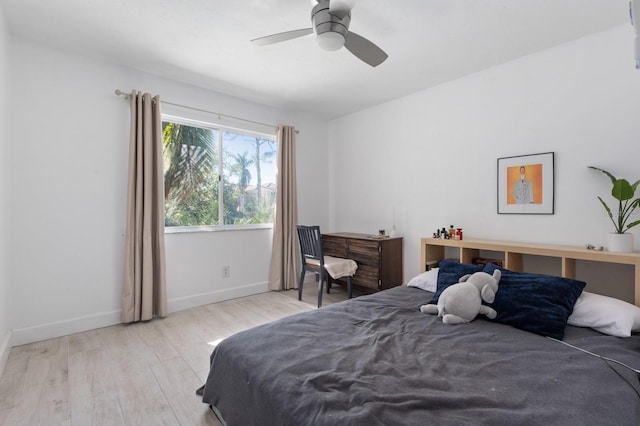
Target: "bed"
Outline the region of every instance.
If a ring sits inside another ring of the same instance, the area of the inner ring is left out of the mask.
[[[421,313],[419,307],[433,300],[447,286],[435,286],[429,291],[420,286],[403,286],[293,316],[239,333],[222,341],[210,355],[211,367],[203,392],[203,402],[209,404],[224,424],[231,425],[507,425],[640,425],[640,384],[636,370],[640,368],[640,333],[623,338],[601,333],[591,328],[563,324],[560,339],[479,317],[471,323],[455,326],[443,324],[438,317]],[[447,280],[442,264],[439,279]],[[498,295],[509,285],[502,281]]]

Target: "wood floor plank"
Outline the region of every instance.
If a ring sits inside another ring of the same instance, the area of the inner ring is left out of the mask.
[[[138,338],[153,351],[158,361],[162,361],[175,358],[180,356],[178,352],[167,337],[162,331],[165,327],[164,323],[165,319],[159,319],[146,323],[136,324],[131,326],[129,331]]]
[[[100,348],[84,351],[77,351],[69,356],[70,409],[72,426],[93,425],[125,425],[117,396],[117,392],[111,376],[107,354]]]
[[[203,318],[213,327],[215,327],[217,332],[211,336],[208,336],[214,340],[218,340],[228,336],[240,330],[236,321],[232,318],[227,317],[222,309],[220,304],[213,304],[205,306],[200,315]]]
[[[216,417],[206,404],[202,404],[201,397],[195,394],[195,390],[203,383],[185,361],[179,358],[175,358],[153,366],[152,371],[171,406],[176,417],[181,425],[218,425],[219,423]]]
[[[107,356],[109,368],[124,421],[126,425],[170,425],[177,423],[169,404],[154,377],[151,371],[151,367],[160,362],[154,349],[147,346],[138,336],[135,330],[136,324],[115,326],[99,330],[104,344],[104,351]],[[140,323],[141,327],[149,323]]]
[[[126,425],[174,425],[178,423],[170,405],[152,373],[150,366],[137,360],[131,361],[121,358],[110,360],[109,366],[114,383],[123,418]]]
[[[31,355],[26,376],[25,385],[19,409],[23,415],[17,424],[34,425],[66,425],[70,423],[68,368],[68,337],[64,337],[40,342],[34,344],[35,352]]]
[[[5,366],[2,378],[0,381],[0,412],[8,410],[17,407],[20,403],[25,385],[29,361],[34,349],[33,345],[25,345],[12,348]]]
[[[69,353],[71,357],[75,353],[94,350],[102,348],[103,343],[101,337],[100,330],[98,329],[96,330],[91,330],[84,332],[78,333],[68,336],[69,340]]]
[[[171,343],[177,352],[194,371],[208,368],[209,364],[208,359],[212,348],[208,343],[198,332],[198,325],[195,321],[195,317],[189,314],[189,312],[183,311],[167,322],[162,332]]]
[[[102,341],[102,346],[109,354],[111,359],[125,359],[131,362],[137,362],[151,365],[159,361],[154,349],[146,345],[137,335],[134,329],[135,325],[118,325],[97,330]]]
[[[219,425],[216,417],[194,392],[207,378],[209,366],[209,356],[219,341],[240,331],[290,315],[315,309],[316,286],[306,284],[302,302],[297,301],[297,291],[272,292],[231,300],[172,313],[165,319],[128,325],[118,325],[12,348],[0,382],[0,426],[62,425]],[[327,306],[346,299],[346,292],[336,287],[330,295],[325,295],[323,305]]]
[[[201,382],[200,386],[201,385],[205,383],[208,376],[209,370],[209,368],[205,368],[207,369],[203,369],[196,372],[196,374],[200,380]]]

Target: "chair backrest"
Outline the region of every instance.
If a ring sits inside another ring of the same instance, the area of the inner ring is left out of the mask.
[[[297,225],[297,230],[301,255],[302,264],[304,265],[307,259],[318,259],[322,265],[324,262],[322,248],[322,240],[319,226],[313,226]]]

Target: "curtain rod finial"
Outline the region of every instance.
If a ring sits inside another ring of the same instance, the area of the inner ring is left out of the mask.
[[[123,92],[119,89],[115,89],[114,93],[118,96],[122,96],[126,99],[129,99],[130,94],[128,93]]]

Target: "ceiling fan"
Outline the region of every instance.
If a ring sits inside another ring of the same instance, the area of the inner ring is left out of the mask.
[[[256,45],[262,46],[281,42],[315,33],[317,44],[325,50],[333,51],[344,47],[361,60],[373,67],[377,66],[386,60],[388,56],[383,50],[367,39],[349,30],[349,26],[351,19],[351,11],[356,0],[312,0],[314,6],[311,13],[312,27],[284,32],[258,38],[250,41]]]

